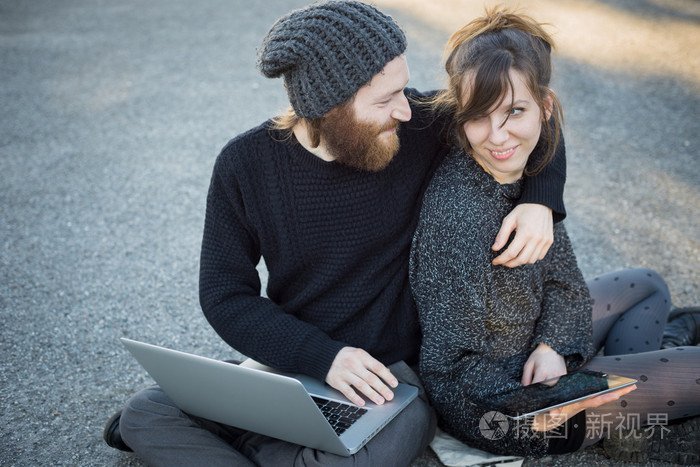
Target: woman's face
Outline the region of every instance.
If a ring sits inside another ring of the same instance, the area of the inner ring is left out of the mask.
[[[513,84],[512,102],[509,95],[481,118],[468,121],[463,127],[467,138],[472,148],[472,154],[478,163],[501,184],[513,183],[521,177],[529,157],[539,139],[543,118],[538,104],[531,94],[520,72],[511,70],[510,77]],[[551,109],[551,99],[545,102],[545,109]],[[545,118],[549,118],[552,111],[548,110]]]

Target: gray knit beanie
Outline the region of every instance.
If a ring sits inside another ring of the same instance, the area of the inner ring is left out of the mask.
[[[406,43],[403,31],[391,18],[369,5],[357,1],[341,0],[314,3],[304,8],[293,11],[278,20],[266,35],[258,52],[257,67],[267,78],[275,78],[283,75],[290,102],[298,116],[309,119],[320,118],[333,108],[349,99],[390,61],[405,51]]]

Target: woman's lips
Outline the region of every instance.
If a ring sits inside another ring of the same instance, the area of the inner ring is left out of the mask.
[[[491,156],[498,160],[506,160],[512,156],[515,152],[517,148],[517,146],[511,148],[499,151],[491,150],[489,150]]]

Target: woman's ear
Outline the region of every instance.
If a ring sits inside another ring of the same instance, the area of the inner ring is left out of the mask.
[[[553,90],[547,89],[546,93],[543,97],[544,117],[545,122],[549,120],[552,114],[553,110],[553,105],[554,100],[553,95]]]

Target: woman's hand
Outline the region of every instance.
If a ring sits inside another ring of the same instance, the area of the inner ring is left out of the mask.
[[[557,377],[566,374],[567,370],[564,358],[548,345],[540,343],[536,349],[531,353],[523,368],[523,374],[520,382],[525,386],[548,379]]]
[[[525,203],[517,206],[505,217],[492,247],[493,251],[499,251],[505,246],[513,231],[517,232],[508,249],[493,260],[492,265],[502,265],[513,268],[525,264],[532,264],[539,260],[544,258],[553,242],[553,218],[551,209],[543,205]]]
[[[555,409],[543,414],[536,415],[531,426],[533,431],[549,431],[564,423],[570,418],[583,410],[595,408],[614,401],[636,389],[636,385],[632,385],[618,390],[579,402]]]

